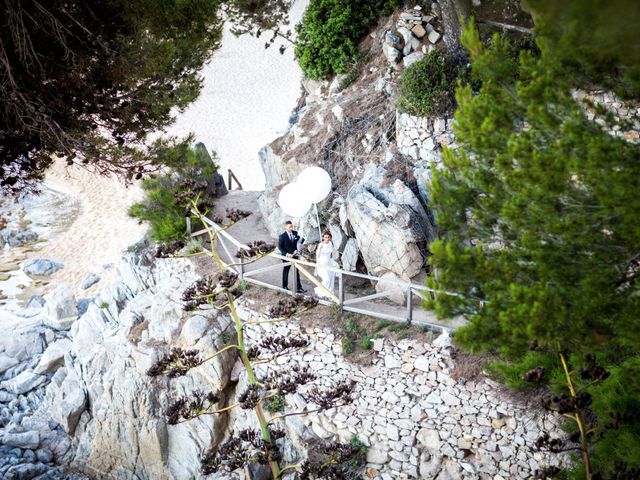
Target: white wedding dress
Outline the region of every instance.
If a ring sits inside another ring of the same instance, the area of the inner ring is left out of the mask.
[[[315,271],[315,274],[320,277],[322,284],[329,292],[334,293],[334,286],[335,272],[333,272],[321,267],[325,266],[337,268],[338,264],[332,259],[333,249],[333,245],[330,241],[329,243],[320,243],[318,247],[319,251],[316,256],[316,261],[318,265]],[[320,296],[327,297],[327,293],[318,287],[315,287],[315,295]]]

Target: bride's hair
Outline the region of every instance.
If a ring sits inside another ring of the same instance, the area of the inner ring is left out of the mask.
[[[328,235],[332,240],[332,235],[329,230],[326,230],[322,232],[322,237],[324,238],[325,235]]]

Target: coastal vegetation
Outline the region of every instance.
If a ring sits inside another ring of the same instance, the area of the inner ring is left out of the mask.
[[[401,2],[397,0],[377,0],[373,1],[359,0],[311,0],[302,20],[297,27],[298,36],[296,40],[295,54],[304,73],[309,78],[319,80],[334,74],[347,73],[351,64],[355,62],[359,53],[358,45],[362,38],[381,16],[391,14],[393,9],[401,6]]]
[[[198,96],[201,85],[200,70],[204,62],[218,45],[221,37],[219,2],[193,0],[158,2],[146,0],[127,2],[109,0],[104,2],[4,2],[0,10],[0,94],[3,103],[0,109],[0,188],[6,192],[20,192],[40,179],[54,156],[64,157],[69,164],[83,164],[101,173],[115,173],[128,180],[160,168],[144,143],[147,134],[158,130],[171,122],[176,109],[181,110]]]
[[[444,168],[435,172],[430,191],[438,225],[447,235],[431,244],[431,264],[438,274],[427,281],[431,287],[458,295],[439,295],[429,304],[442,316],[464,315],[469,323],[456,331],[456,342],[474,352],[496,351],[502,358],[488,369],[512,387],[523,388],[546,385],[550,392],[543,405],[568,417],[568,440],[554,433],[540,438],[538,446],[556,451],[574,450],[579,461],[559,478],[632,478],[640,468],[640,424],[635,413],[640,403],[640,390],[637,377],[640,320],[638,316],[638,250],[640,231],[637,227],[639,162],[639,146],[623,137],[624,119],[575,95],[576,78],[584,85],[585,77],[576,77],[555,47],[563,41],[539,37],[540,56],[523,50],[515,60],[505,39],[495,34],[489,47],[484,45],[471,23],[461,38],[472,61],[472,78],[482,86],[475,93],[469,85],[458,87],[455,133],[458,149],[444,149]],[[634,66],[621,66],[622,78],[628,78]],[[602,79],[595,76],[592,85],[599,85]]]
[[[187,235],[187,225],[186,220],[190,215],[191,200],[196,198],[200,208],[205,211],[212,207],[214,200],[211,181],[218,168],[204,147],[192,149],[187,141],[160,151],[156,160],[160,164],[168,166],[163,173],[152,175],[142,180],[142,187],[145,193],[143,200],[132,205],[128,213],[139,220],[149,222],[151,240],[166,243],[181,239],[185,239]]]

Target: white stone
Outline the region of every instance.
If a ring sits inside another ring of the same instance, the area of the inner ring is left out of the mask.
[[[421,355],[416,358],[414,362],[414,367],[418,370],[420,370],[424,372],[428,372],[430,369],[430,365],[428,357]]]
[[[64,364],[64,355],[70,352],[72,344],[70,340],[66,339],[61,339],[51,344],[50,344],[42,355],[37,365],[34,369],[34,373],[39,374],[50,372],[55,370]]]
[[[74,296],[73,291],[70,285],[66,283],[61,283],[44,297],[46,302],[43,308],[43,323],[48,326],[57,330],[68,330],[78,317],[77,313],[76,300]]]
[[[24,394],[40,386],[46,381],[46,377],[35,373],[32,371],[27,370],[10,380],[0,383],[0,388],[3,388],[14,394]]]

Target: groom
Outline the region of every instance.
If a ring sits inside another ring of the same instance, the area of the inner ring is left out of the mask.
[[[295,231],[291,221],[286,221],[285,226],[285,231],[278,237],[278,247],[281,255],[291,258],[298,258],[298,243],[301,243],[305,240],[299,236],[297,231]],[[288,291],[288,278],[291,265],[287,265],[283,267],[282,280],[282,288]],[[298,272],[295,270],[297,293],[304,293],[307,291],[302,288]]]

